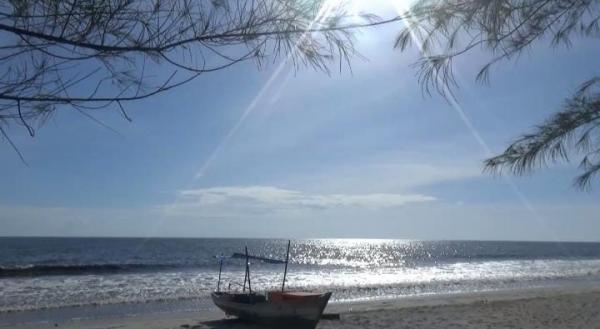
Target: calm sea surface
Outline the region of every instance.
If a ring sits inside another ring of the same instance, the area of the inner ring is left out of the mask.
[[[334,291],[333,302],[339,302],[390,297],[471,292],[538,287],[561,284],[567,281],[600,280],[600,243],[485,242],[469,241],[430,241],[325,239],[321,240],[293,240],[287,282],[290,289],[325,289]],[[216,288],[218,261],[215,256],[242,252],[247,245],[251,254],[284,259],[287,240],[241,239],[162,239],[106,238],[0,238],[0,316],[5,312],[62,308],[72,306],[101,305],[208,299],[210,292]],[[263,290],[280,286],[283,273],[283,265],[252,261],[251,268],[253,290]],[[227,259],[224,266],[223,280],[225,288],[231,282],[243,282],[243,260]]]

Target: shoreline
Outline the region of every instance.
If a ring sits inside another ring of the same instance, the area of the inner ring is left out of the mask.
[[[380,318],[388,318],[400,313],[410,317],[412,312],[420,315],[425,308],[429,312],[447,313],[449,309],[458,309],[471,317],[478,317],[471,312],[495,306],[509,307],[513,304],[520,304],[527,309],[530,304],[542,304],[571,306],[579,304],[587,305],[591,302],[598,311],[590,317],[600,317],[600,285],[596,282],[589,282],[550,287],[511,290],[411,296],[406,296],[331,303],[326,308],[325,313],[341,313],[341,320],[322,320],[317,328],[342,328],[350,326],[355,323],[345,323],[348,318],[358,317],[376,321]],[[90,307],[82,312],[68,312],[82,308],[58,309],[47,311],[27,311],[2,314],[5,320],[0,321],[0,328],[18,328],[31,329],[54,328],[81,328],[100,329],[129,328],[133,329],[192,328],[198,329],[209,328],[224,328],[257,328],[238,323],[232,319],[226,320],[225,315],[211,304],[205,308],[184,309],[169,307],[170,303],[164,303],[162,311],[149,305],[139,304],[140,307],[149,306],[149,313],[127,313],[126,310],[119,315],[106,312],[107,308],[127,308],[133,305],[107,305]],[[45,318],[44,313],[55,315]],[[69,316],[79,314],[91,316]],[[541,308],[537,305],[534,309]],[[385,326],[374,326],[384,328]]]

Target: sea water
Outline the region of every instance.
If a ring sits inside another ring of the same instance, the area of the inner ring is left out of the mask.
[[[238,289],[244,280],[244,260],[226,258],[236,252],[243,252],[246,246],[252,255],[285,260],[287,241],[270,239],[64,238],[0,238],[0,316],[22,312],[79,307],[121,308],[128,305],[166,303],[170,305],[207,306],[210,292],[216,290],[220,254],[224,256],[221,289]],[[467,293],[550,286],[575,281],[600,281],[600,243],[382,240],[381,240],[334,239],[292,240],[286,287],[292,290],[333,290],[332,303],[351,301],[437,294]],[[283,265],[251,260],[250,268],[252,289],[256,291],[281,288]]]

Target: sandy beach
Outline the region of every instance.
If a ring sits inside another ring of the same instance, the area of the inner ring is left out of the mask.
[[[325,313],[340,313],[339,319],[321,320],[317,328],[327,329],[356,328],[425,328],[429,329],[446,328],[524,328],[528,329],[545,328],[600,328],[600,287],[588,287],[583,289],[535,290],[520,292],[508,292],[467,295],[425,297],[329,305]],[[219,311],[204,311],[202,312],[170,313],[103,319],[70,320],[63,323],[42,323],[12,326],[16,328],[40,329],[45,328],[78,328],[101,329],[127,328],[134,329],[254,329],[262,327],[242,323],[235,319],[228,319]]]
[[[460,328],[525,328],[529,329],[546,328],[564,329],[569,328],[600,328],[600,293],[596,292],[519,299],[511,299],[487,301],[483,299],[467,303],[453,303],[430,306],[420,306],[400,308],[396,307],[368,311],[348,312],[342,314],[340,321],[322,321],[318,328],[411,328],[415,329]]]

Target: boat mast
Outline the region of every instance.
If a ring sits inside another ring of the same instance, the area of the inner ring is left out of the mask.
[[[249,261],[248,250],[247,246],[245,246],[246,262],[246,274],[247,276],[249,293],[252,294],[251,284],[250,275]]]
[[[288,240],[287,252],[286,255],[284,273],[282,285],[281,291],[284,292],[286,278],[287,270],[288,265],[290,248],[291,240]]]
[[[248,259],[246,258],[245,276],[244,279],[243,288],[243,292],[245,292],[246,288],[246,284],[248,275],[247,266]]]
[[[220,292],[220,286],[221,276],[223,261],[223,256],[219,257],[220,261],[219,271],[218,280],[217,288],[217,292]]]

